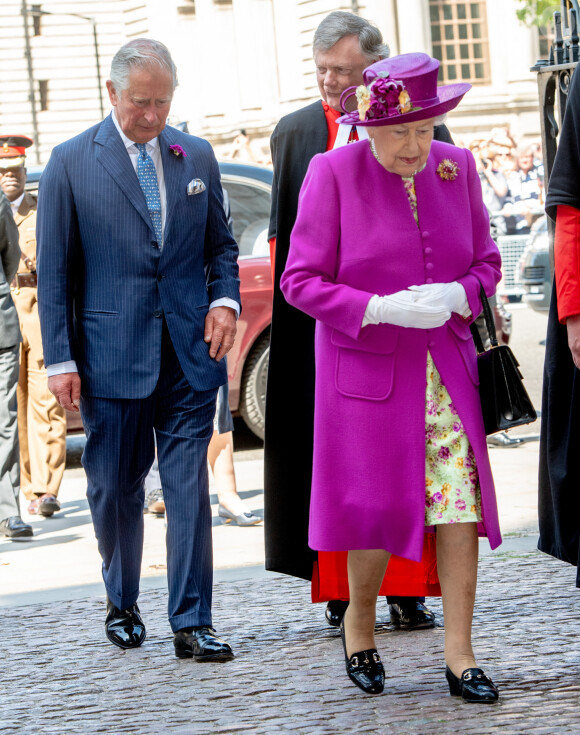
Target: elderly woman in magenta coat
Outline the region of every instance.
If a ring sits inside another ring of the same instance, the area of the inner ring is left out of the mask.
[[[477,667],[470,639],[477,575],[478,535],[487,535],[492,549],[501,543],[493,480],[488,457],[479,395],[476,353],[468,324],[481,312],[480,284],[490,296],[500,278],[500,254],[489,233],[489,223],[474,159],[469,151],[432,141],[434,124],[463,97],[471,85],[459,84],[436,88],[439,63],[425,54],[407,54],[377,62],[365,69],[365,84],[355,89],[359,107],[339,120],[368,126],[370,139],[313,158],[304,182],[287,265],[280,284],[288,302],[317,319],[314,465],[309,534],[309,546],[320,551],[347,551],[350,604],[343,620],[342,635],[347,673],[366,692],[380,693],[384,686],[384,671],[374,640],[376,598],[391,554],[419,562],[426,528],[436,534],[438,568],[444,606],[446,675],[451,693],[470,701],[493,702],[499,697],[493,682]],[[355,91],[346,90],[345,107]]]

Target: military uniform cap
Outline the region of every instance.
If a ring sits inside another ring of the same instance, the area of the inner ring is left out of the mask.
[[[27,136],[17,135],[0,135],[0,167],[17,167],[25,165],[26,149],[33,144],[33,140]]]

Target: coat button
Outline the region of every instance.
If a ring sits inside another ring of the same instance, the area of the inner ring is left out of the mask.
[[[424,252],[426,255],[430,255],[432,252],[432,248],[430,247],[426,247],[424,248]]]
[[[426,283],[431,284],[429,283],[433,283],[433,279],[431,278],[426,278]]]
[[[158,309],[154,311],[153,314],[154,317],[158,318],[162,317],[163,312],[160,310]]]
[[[158,274],[157,277],[157,281],[161,281],[164,277],[164,275],[160,274]]]
[[[430,236],[430,232],[426,231],[425,230],[422,234],[422,237],[425,238],[429,238]]]
[[[433,263],[427,263],[425,267],[427,269],[425,270],[431,271],[435,268],[434,267]]]
[[[151,246],[155,248],[159,247],[158,246],[158,242],[156,240],[152,240],[151,242]]]

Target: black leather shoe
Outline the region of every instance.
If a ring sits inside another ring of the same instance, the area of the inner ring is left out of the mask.
[[[22,520],[20,516],[13,516],[0,521],[0,534],[13,539],[19,539],[33,536],[33,528]]]
[[[495,703],[498,699],[499,693],[492,680],[479,668],[469,668],[463,671],[461,678],[455,676],[447,665],[445,674],[449,685],[450,694],[453,696],[461,696],[464,701],[474,703]]]
[[[330,600],[327,604],[325,612],[325,617],[329,625],[339,628],[349,603],[348,601],[336,600]]]
[[[346,648],[344,626],[344,622],[341,621],[340,628],[346,666],[346,670],[349,677],[357,686],[367,693],[378,694],[382,692],[384,688],[384,669],[379,655],[376,649],[371,649],[358,652],[348,657]]]
[[[137,603],[124,610],[120,610],[109,601],[107,603],[107,614],[105,622],[105,627],[107,638],[114,644],[123,649],[130,649],[139,647],[146,638],[146,630],[137,605]]]
[[[433,628],[435,625],[435,616],[423,603],[410,597],[409,601],[402,604],[398,603],[389,605],[391,623],[402,630],[412,630]]]
[[[229,644],[217,637],[214,629],[208,626],[199,626],[192,628],[186,628],[176,632],[174,638],[175,655],[179,658],[193,658],[198,662],[204,662],[208,661],[223,662],[233,659],[234,655]]]

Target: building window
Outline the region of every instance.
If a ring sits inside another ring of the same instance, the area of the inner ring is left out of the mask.
[[[489,52],[485,2],[461,2],[457,0],[429,0],[433,56],[440,61],[439,83],[468,82],[472,84],[490,84]]]
[[[196,12],[195,0],[181,0],[177,7],[177,13],[181,15],[194,16]]]
[[[48,111],[48,80],[38,80],[39,93],[39,97],[40,111]]]
[[[41,7],[40,5],[33,5],[29,7],[32,12],[33,26],[33,36],[36,37],[41,35],[41,19],[42,17],[40,13]]]

